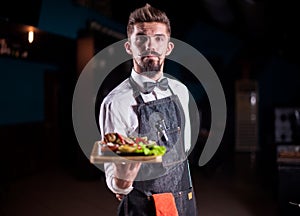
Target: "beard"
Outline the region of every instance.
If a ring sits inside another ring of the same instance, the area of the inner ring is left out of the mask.
[[[140,65],[141,71],[143,74],[144,75],[150,78],[152,78],[156,76],[161,70],[162,63],[161,65],[160,62],[161,61],[155,61],[152,59],[147,59],[149,60],[142,61]]]

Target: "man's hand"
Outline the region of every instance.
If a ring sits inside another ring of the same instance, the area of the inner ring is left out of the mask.
[[[122,189],[124,189],[130,187],[135,179],[140,168],[141,164],[140,162],[129,162],[127,163],[114,163],[114,179],[116,186]]]
[[[123,199],[124,195],[122,194],[116,194],[116,198],[120,201]]]

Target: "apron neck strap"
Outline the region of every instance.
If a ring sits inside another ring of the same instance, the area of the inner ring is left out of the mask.
[[[142,91],[139,88],[138,84],[134,81],[132,77],[130,75],[129,80],[131,87],[132,85],[133,91],[133,95],[138,104],[140,104],[144,103],[144,101],[140,93]]]

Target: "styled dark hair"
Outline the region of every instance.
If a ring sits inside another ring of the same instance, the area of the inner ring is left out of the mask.
[[[171,35],[171,28],[169,19],[165,13],[165,12],[153,7],[149,4],[148,3],[143,7],[135,9],[131,14],[130,14],[127,27],[127,34],[129,38],[133,31],[133,29],[135,24],[145,22],[157,22],[166,24],[169,35]]]

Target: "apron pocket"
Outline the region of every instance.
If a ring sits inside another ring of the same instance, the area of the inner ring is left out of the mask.
[[[173,193],[175,200],[179,216],[197,216],[197,209],[195,199],[195,195],[193,189],[194,188],[189,188],[189,189],[182,191],[174,193]]]

